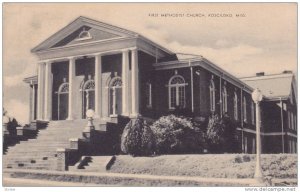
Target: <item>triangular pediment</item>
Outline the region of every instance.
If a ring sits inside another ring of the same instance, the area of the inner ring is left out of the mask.
[[[36,52],[49,49],[58,47],[62,47],[85,43],[93,42],[112,39],[119,38],[133,37],[139,35],[131,31],[127,30],[114,26],[101,22],[97,21],[84,17],[79,17],[68,25],[44,41],[32,50],[32,52]]]

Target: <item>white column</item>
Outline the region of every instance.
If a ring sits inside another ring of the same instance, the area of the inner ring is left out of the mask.
[[[36,110],[35,101],[36,100],[35,96],[36,92],[35,88],[35,84],[33,82],[32,93],[32,117],[31,121],[34,120],[35,120],[35,114]]]
[[[73,85],[74,87],[74,85],[73,81],[74,83],[75,73],[75,59],[76,58],[73,57],[69,58],[69,91],[68,108],[68,116],[67,120],[73,120],[73,91],[75,91]]]
[[[129,59],[128,55],[129,51],[127,50],[123,50],[122,53],[122,114],[126,116],[130,115],[129,114],[128,107],[128,94],[129,90],[128,87],[129,63]]]
[[[139,77],[138,60],[137,49],[135,48],[136,49],[132,49],[131,54],[131,67],[132,71],[131,80],[132,87],[131,88],[132,96],[131,94],[132,100],[132,112],[131,116],[136,117],[139,113]]]
[[[101,104],[102,98],[102,62],[101,55],[96,55],[95,58],[95,118],[100,118],[102,117],[101,110],[102,102]]]
[[[117,115],[116,114],[116,88],[114,85],[113,90],[113,101],[112,105],[114,106],[112,106],[113,112],[113,116]]]
[[[37,98],[38,96],[37,111],[37,119],[39,120],[43,120],[43,88],[44,90],[43,80],[44,76],[43,78],[44,63],[40,62],[42,63],[38,63],[38,91]]]
[[[52,78],[51,67],[52,63],[50,62],[46,62],[45,67],[45,98],[44,105],[45,103],[44,114],[45,114],[44,119],[47,121],[51,120],[51,112],[52,94]]]

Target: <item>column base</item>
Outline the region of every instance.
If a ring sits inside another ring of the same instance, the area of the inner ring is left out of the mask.
[[[129,117],[132,118],[136,118],[141,115],[137,113],[138,114],[130,114]]]
[[[75,120],[71,117],[69,117],[65,120]]]

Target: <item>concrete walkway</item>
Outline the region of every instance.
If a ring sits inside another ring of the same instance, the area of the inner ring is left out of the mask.
[[[4,169],[3,172],[6,173],[19,173],[40,174],[55,175],[59,176],[63,175],[68,176],[66,175],[73,176],[85,176],[106,177],[111,177],[116,178],[114,177],[123,178],[139,179],[152,180],[156,180],[177,181],[189,181],[203,183],[214,183],[235,184],[239,184],[242,186],[247,186],[252,185],[256,182],[255,181],[254,179],[247,179],[225,178],[208,178],[196,177],[174,176],[153,175],[139,174],[129,174],[119,173],[97,172],[81,172],[59,171],[37,170],[32,170],[12,169]],[[76,183],[72,186],[76,186],[79,184],[77,183]]]
[[[81,187],[104,187],[113,186],[111,185],[96,184],[90,183],[84,183],[66,182],[52,181],[46,180],[30,179],[16,178],[12,178],[4,177],[3,180],[3,186],[6,187],[49,187],[72,187],[76,186]]]

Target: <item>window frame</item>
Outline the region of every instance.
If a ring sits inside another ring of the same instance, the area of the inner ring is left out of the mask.
[[[234,93],[234,119],[237,120],[238,120],[238,97],[236,91]]]
[[[177,75],[172,76],[169,80],[168,87],[168,96],[169,110],[174,110],[176,107],[177,106],[180,106],[180,97],[179,88],[182,87],[183,89],[183,106],[181,107],[185,108],[186,106],[186,99],[185,86],[189,85],[185,82],[185,81],[184,77],[176,74]],[[173,106],[172,105],[172,92],[171,94],[172,88],[175,88],[175,106]],[[180,83],[172,84],[172,81],[176,78],[180,78],[183,82],[184,83]]]
[[[211,112],[215,112],[215,94],[216,90],[215,88],[215,84],[212,78],[210,81],[209,89],[210,99],[210,108]]]

